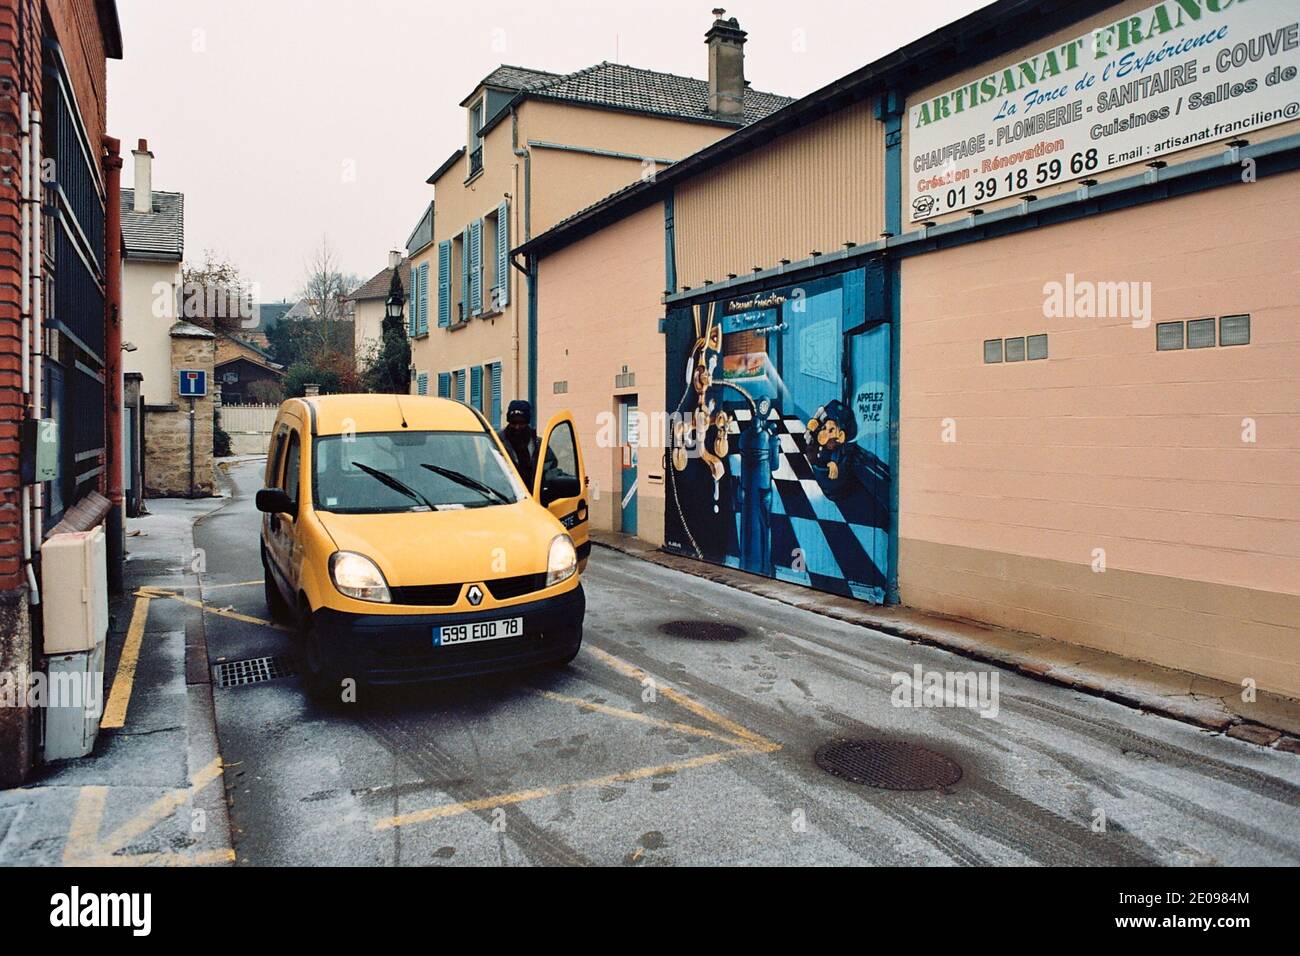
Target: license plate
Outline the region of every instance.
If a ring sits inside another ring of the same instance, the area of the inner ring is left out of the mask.
[[[523,617],[512,618],[438,627],[433,628],[433,646],[437,647],[508,638],[520,636],[523,632]]]

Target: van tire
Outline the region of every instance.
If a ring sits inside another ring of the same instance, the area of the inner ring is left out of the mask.
[[[289,623],[292,618],[289,606],[281,594],[270,569],[268,560],[263,549],[262,554],[262,561],[264,572],[264,591],[265,601],[271,620],[276,623],[283,624]]]
[[[325,666],[318,641],[319,637],[310,608],[304,603],[299,609],[296,631],[296,660],[301,683],[308,697],[319,703],[341,703],[341,680]]]
[[[564,657],[556,660],[551,665],[557,669],[566,667],[576,659],[581,650],[581,636],[582,634],[581,625],[577,628],[578,636],[578,644],[574,647],[573,651]]]

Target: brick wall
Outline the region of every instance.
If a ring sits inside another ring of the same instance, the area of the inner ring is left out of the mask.
[[[20,154],[20,91],[27,91],[34,109],[42,104],[42,32],[44,16],[61,48],[77,103],[93,149],[104,137],[106,73],[105,47],[94,0],[0,0],[0,295],[0,297],[0,681],[10,680],[12,689],[25,690],[32,663],[32,622],[21,563],[21,490],[19,474],[19,428],[26,411],[22,390],[21,231],[20,179],[16,159]],[[22,783],[33,761],[32,716],[25,706],[0,707],[0,788]]]
[[[40,104],[40,7],[29,0],[0,0],[0,150],[4,150],[0,183],[0,593],[22,587],[20,488],[18,469],[18,436],[24,408],[21,381],[21,226],[20,182],[14,158],[19,155],[20,112],[18,90],[30,90],[33,103]]]

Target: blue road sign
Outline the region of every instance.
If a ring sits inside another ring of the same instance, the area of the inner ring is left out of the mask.
[[[192,370],[182,369],[178,371],[179,381],[179,396],[196,398],[207,396],[207,373],[203,370]]]

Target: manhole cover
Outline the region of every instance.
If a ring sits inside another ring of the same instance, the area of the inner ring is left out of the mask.
[[[892,741],[850,739],[834,741],[821,747],[815,754],[815,761],[825,771],[844,780],[877,788],[902,791],[917,791],[947,788],[962,778],[962,768],[949,758],[918,745]]]
[[[662,633],[672,636],[696,640],[733,642],[745,636],[748,632],[742,627],[718,622],[698,620],[686,620],[684,621],[672,621],[660,624],[657,629]]]
[[[218,663],[214,668],[214,678],[219,687],[231,687],[257,683],[295,675],[293,667],[287,659],[275,657],[260,657],[256,658]]]

